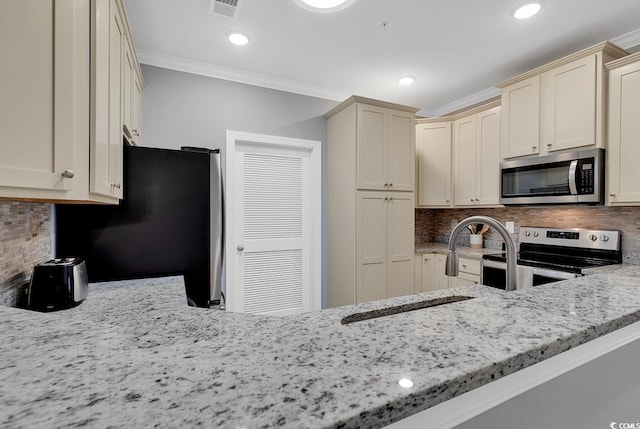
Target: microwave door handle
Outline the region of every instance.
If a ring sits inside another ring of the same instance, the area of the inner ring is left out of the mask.
[[[570,194],[573,195],[577,195],[578,193],[576,183],[576,173],[578,165],[578,160],[574,160],[570,162],[569,173],[569,184]]]

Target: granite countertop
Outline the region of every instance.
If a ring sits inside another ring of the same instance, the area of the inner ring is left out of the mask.
[[[86,301],[76,308],[53,313],[40,313],[9,307],[0,307],[0,328],[3,332],[0,353],[0,427],[192,427],[251,428],[281,426],[295,428],[341,427],[381,427],[634,322],[640,320],[640,266],[623,266],[603,273],[512,292],[477,286],[428,293],[280,318],[186,307],[182,277],[92,284]],[[475,298],[440,306],[342,325],[341,318],[359,311],[373,310],[451,295],[467,295]],[[400,387],[398,380],[407,378],[414,382],[411,388]]]
[[[484,248],[479,249],[458,245],[456,249],[460,257],[467,257],[481,259],[483,255],[490,254],[500,254],[504,252],[500,249]],[[440,243],[420,243],[415,245],[415,253],[421,254],[424,253],[441,253],[446,254],[448,251],[448,244]]]

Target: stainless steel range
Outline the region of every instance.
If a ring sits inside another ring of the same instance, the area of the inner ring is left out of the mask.
[[[622,253],[620,249],[621,239],[621,232],[612,230],[597,230],[573,228],[567,228],[521,227],[519,233],[520,246],[517,265],[531,268],[523,270],[520,276],[525,284],[535,286],[576,277],[584,275],[583,269],[613,264],[622,263]],[[484,255],[482,284],[504,289],[505,284],[506,259],[504,255]]]

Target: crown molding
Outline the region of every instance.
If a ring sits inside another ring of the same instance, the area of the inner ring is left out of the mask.
[[[609,40],[614,44],[624,49],[632,48],[640,45],[640,28],[635,30],[634,30],[625,34]]]
[[[152,51],[138,49],[137,53],[140,63],[163,68],[247,84],[319,98],[342,102],[346,100],[354,94],[337,90],[288,80],[275,78],[231,68],[216,66],[202,62],[179,57],[162,54]],[[430,111],[419,111],[418,116],[439,117],[484,102],[500,95],[500,88],[491,87],[441,106]],[[640,45],[640,28],[609,40],[610,42],[624,49],[632,48]]]
[[[212,65],[202,62],[141,49],[137,49],[138,60],[144,64],[204,76],[288,92],[307,96],[337,101],[342,101],[350,97],[351,93],[284,79],[275,78],[263,75],[230,68]]]
[[[449,113],[458,111],[466,108],[470,106],[478,104],[496,97],[500,96],[501,92],[499,88],[491,87],[452,102],[439,107],[430,112],[430,114],[424,116],[435,117],[443,116]]]

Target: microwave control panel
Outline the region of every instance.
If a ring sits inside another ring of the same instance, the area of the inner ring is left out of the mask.
[[[594,179],[595,159],[593,158],[587,158],[578,160],[578,177],[576,181],[577,188],[578,194],[582,195],[589,194],[593,194],[595,187]]]

